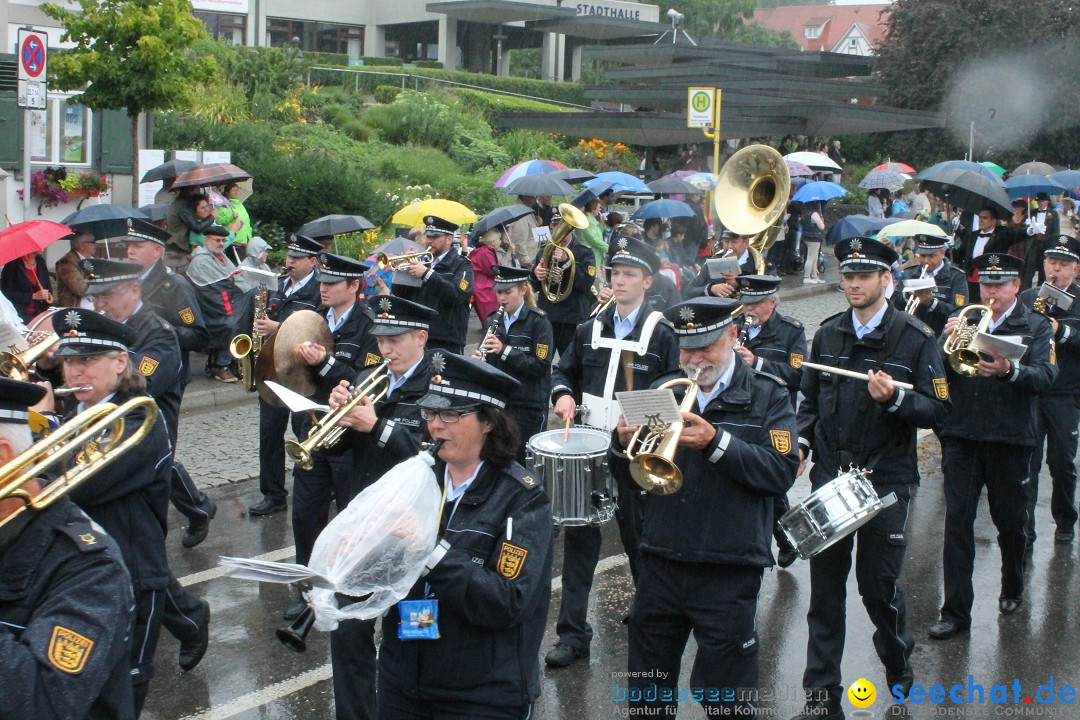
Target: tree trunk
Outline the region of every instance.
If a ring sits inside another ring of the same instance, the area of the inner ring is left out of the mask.
[[[133,115],[129,114],[131,121],[131,128],[132,136],[131,151],[132,155],[131,160],[132,175],[131,196],[131,207],[135,208],[139,208],[139,189],[138,174],[139,170],[137,161],[139,148],[138,118],[138,114]]]

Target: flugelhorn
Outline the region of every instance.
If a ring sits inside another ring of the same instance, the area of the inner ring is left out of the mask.
[[[430,265],[434,259],[433,254],[429,251],[416,251],[418,252],[406,253],[394,256],[387,255],[386,253],[378,253],[376,257],[377,266],[381,270],[386,270],[388,269],[396,271],[416,262],[426,265]]]
[[[543,247],[540,263],[547,269],[547,274],[541,284],[541,291],[550,302],[557,303],[566,300],[572,292],[576,268],[576,259],[572,252],[566,251],[568,258],[566,267],[553,261],[555,251],[560,248],[563,239],[575,229],[583,229],[588,227],[588,217],[581,210],[569,203],[562,203],[557,208],[562,221],[552,234],[551,240]],[[564,288],[563,282],[565,274],[570,274]]]
[[[911,291],[905,307],[905,312],[908,314],[915,314],[920,304],[920,300],[915,291]],[[924,279],[926,275],[927,269],[925,265],[923,265],[919,277],[916,279]]]
[[[337,408],[323,416],[311,429],[303,443],[291,440],[285,443],[286,454],[302,469],[309,470],[313,467],[312,455],[315,451],[330,448],[339,440],[345,429],[337,424],[366,398],[371,405],[377,402],[389,391],[390,382],[388,369],[390,361],[384,361],[376,367],[360,385],[355,388],[349,398]]]
[[[950,364],[954,371],[961,375],[973,378],[977,373],[981,357],[979,353],[970,347],[977,335],[986,332],[992,317],[992,305],[995,299],[990,299],[986,305],[966,305],[957,317],[959,321],[945,341],[943,348],[948,355]],[[971,321],[967,316],[974,313],[982,313],[978,321]]]
[[[36,329],[61,309],[51,308],[36,316],[29,324],[29,330],[26,336],[28,348],[19,351],[13,346],[6,352],[0,352],[0,375],[12,379],[22,381],[28,381],[37,361],[58,344],[60,338],[54,330]]]
[[[0,500],[20,500],[24,505],[0,521],[2,527],[26,511],[42,511],[144,439],[150,432],[157,419],[157,405],[149,396],[140,396],[119,405],[102,403],[91,406],[0,467]],[[123,439],[124,416],[139,408],[145,409],[145,416],[140,427],[129,438]],[[48,472],[58,476],[47,485],[35,488],[36,481]]]
[[[683,472],[674,464],[674,456],[685,424],[681,420],[672,424],[637,428],[627,446],[626,455],[630,462],[630,474],[639,486],[651,493],[662,495],[668,495],[679,491],[683,484]],[[704,369],[699,368],[692,377],[674,379],[663,384],[657,389],[670,389],[685,385],[686,393],[680,408],[680,412],[690,412],[696,399],[699,378]],[[646,431],[645,438],[641,437],[642,430]]]
[[[1072,294],[1055,286],[1056,277],[1051,276],[1041,285],[1036,298],[1033,303],[1033,310],[1046,316],[1053,307],[1060,307],[1064,310],[1070,309],[1075,298]]]

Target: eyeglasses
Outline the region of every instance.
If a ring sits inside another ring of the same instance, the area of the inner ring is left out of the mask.
[[[422,408],[420,412],[423,420],[428,421],[438,417],[441,422],[445,424],[453,424],[459,422],[463,416],[478,413],[478,408],[474,407],[471,409],[464,410],[454,409],[440,410],[438,411]]]

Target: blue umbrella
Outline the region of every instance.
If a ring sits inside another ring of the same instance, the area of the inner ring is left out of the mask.
[[[831,246],[847,238],[859,236],[865,237],[875,233],[887,225],[895,223],[895,219],[875,219],[865,215],[852,215],[843,218],[835,223],[829,230],[826,237],[826,244]]]
[[[799,189],[791,199],[796,202],[824,202],[847,194],[847,190],[838,184],[826,181],[817,181],[808,183]]]
[[[695,217],[695,212],[687,203],[670,199],[662,199],[650,202],[641,206],[631,215],[631,219],[640,220],[659,218],[686,217]]]
[[[920,172],[916,177],[918,180],[930,179],[941,171],[950,169],[969,170],[989,179],[999,186],[1004,187],[1004,183],[1000,177],[991,169],[979,163],[963,160],[952,160],[938,163]]]
[[[1012,199],[1029,198],[1041,193],[1056,195],[1065,192],[1066,187],[1052,178],[1034,174],[1013,175],[1005,182],[1007,195]]]
[[[1055,173],[1049,177],[1067,188],[1075,188],[1080,187],[1080,170],[1064,170]]]
[[[618,192],[637,194],[655,194],[641,179],[627,173],[613,171],[598,173],[596,179],[586,182],[585,186],[591,189],[594,183],[603,180],[612,180],[614,184],[611,189]]]

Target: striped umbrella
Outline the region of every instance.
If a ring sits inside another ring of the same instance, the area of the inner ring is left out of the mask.
[[[790,177],[812,177],[816,172],[803,163],[785,158],[785,164],[787,165]]]
[[[518,179],[530,175],[548,173],[557,170],[567,169],[567,166],[559,162],[548,160],[529,160],[517,164],[506,170],[494,184],[494,187],[501,188]]]
[[[908,164],[895,162],[885,162],[871,169],[872,171],[887,170],[891,170],[900,173],[914,173],[916,172],[914,168]]]
[[[220,163],[201,166],[181,173],[173,184],[173,189],[179,189],[187,187],[201,187],[222,185],[232,182],[250,179],[251,175],[237,166],[229,163]]]
[[[873,170],[867,174],[859,184],[859,187],[865,189],[879,189],[883,188],[891,191],[903,187],[906,178],[900,172],[893,170]]]

